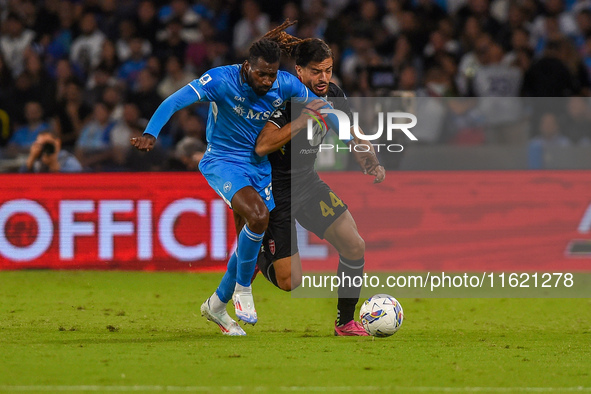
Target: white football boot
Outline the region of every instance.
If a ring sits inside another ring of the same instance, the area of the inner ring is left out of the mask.
[[[257,321],[257,313],[255,309],[253,297],[252,292],[250,287],[244,288],[238,284],[232,298],[234,304],[236,317],[245,323],[255,325]],[[240,291],[244,289],[247,291]]]
[[[225,309],[219,312],[215,312],[211,309],[210,302],[210,297],[201,305],[201,314],[209,320],[217,324],[224,335],[237,336],[245,336],[246,332],[239,326],[237,322],[232,319]]]

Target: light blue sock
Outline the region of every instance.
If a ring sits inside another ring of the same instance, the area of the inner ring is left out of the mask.
[[[262,234],[256,234],[245,225],[239,235],[238,240],[237,252],[238,258],[238,264],[236,278],[236,282],[242,286],[249,287],[253,276],[264,233]]]
[[[238,259],[236,251],[231,256],[228,262],[226,271],[217,289],[216,288],[216,293],[222,302],[228,303],[232,296],[235,288]]]

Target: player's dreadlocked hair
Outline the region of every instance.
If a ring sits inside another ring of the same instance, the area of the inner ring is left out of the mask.
[[[249,49],[249,56],[248,61],[252,64],[256,62],[258,58],[261,58],[268,63],[274,63],[280,61],[281,51],[280,45],[276,42],[263,37],[252,44]]]
[[[288,34],[284,30],[297,23],[297,21],[291,22],[287,18],[284,23],[265,34],[263,37],[278,43],[281,49],[286,55],[295,57],[296,65],[304,67],[311,62],[320,62],[328,58],[334,58],[330,47],[324,41],[315,38],[301,39]]]
[[[285,32],[284,30],[293,25],[297,23],[297,21],[291,22],[287,18],[282,24],[266,33],[263,37],[264,38],[271,40],[277,43],[280,47],[283,52],[288,56],[292,56],[292,52],[295,46],[304,41],[291,35]]]

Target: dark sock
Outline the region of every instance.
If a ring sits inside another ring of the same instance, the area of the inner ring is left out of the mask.
[[[355,309],[358,302],[361,290],[361,286],[355,286],[355,284],[362,284],[361,280],[357,278],[357,283],[353,283],[353,278],[358,277],[362,279],[364,267],[364,258],[357,260],[349,260],[341,256],[340,257],[337,274],[341,281],[341,285],[338,291],[337,316],[337,325],[342,325],[354,320]],[[348,279],[343,280],[343,277],[351,279],[350,283]]]
[[[276,278],[275,270],[273,265],[273,261],[269,258],[267,256],[264,252],[260,252],[258,258],[257,263],[260,271],[266,279],[272,283],[279,288]]]

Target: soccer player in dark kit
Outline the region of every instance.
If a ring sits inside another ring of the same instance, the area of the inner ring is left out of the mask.
[[[287,103],[285,109],[277,110],[268,121],[258,138],[255,150],[259,156],[268,155],[272,168],[272,185],[276,208],[271,213],[268,227],[263,240],[263,247],[258,259],[258,268],[267,279],[283,290],[290,291],[300,285],[302,275],[300,258],[297,245],[295,219],[306,229],[332,244],[339,252],[338,276],[346,275],[352,278],[363,275],[365,244],[358,232],[355,222],[345,203],[319,177],[314,168],[319,146],[327,130],[318,130],[313,142],[308,140],[305,130],[310,115],[316,113],[310,105],[303,109],[301,115],[292,121],[291,108],[296,103]],[[328,45],[320,39],[299,39],[282,31],[296,22],[287,22],[266,34],[265,38],[278,42],[284,51],[295,57],[297,77],[317,96],[327,98],[334,108],[350,115],[351,111],[344,92],[335,84],[331,82],[333,67],[333,55]],[[368,335],[360,324],[353,319],[361,287],[340,287],[334,333],[338,336],[363,336]],[[385,170],[379,163],[371,144],[367,144],[367,152],[360,153],[356,158],[365,173],[375,176],[374,183],[382,182],[385,177]],[[348,144],[364,144],[364,140],[354,137]]]

